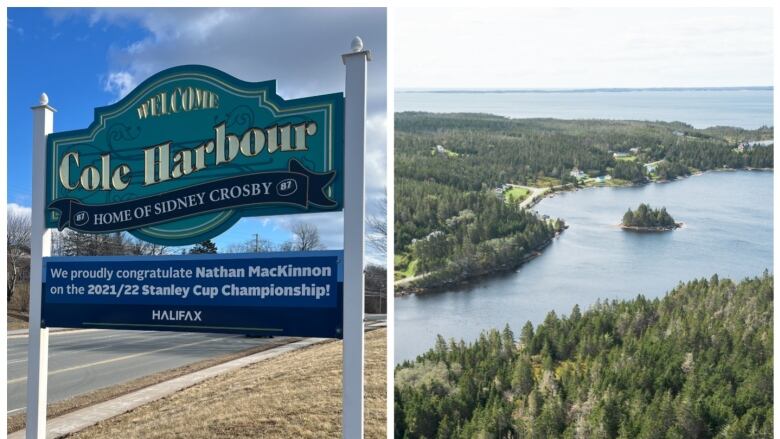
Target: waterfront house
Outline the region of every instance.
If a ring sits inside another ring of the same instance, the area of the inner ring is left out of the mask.
[[[587,176],[584,172],[580,170],[576,167],[574,167],[570,172],[570,176],[571,176],[579,180],[582,179],[586,178]]]
[[[657,168],[657,166],[659,162],[654,162],[656,163],[648,163],[644,164],[645,170],[648,174],[656,172]]]

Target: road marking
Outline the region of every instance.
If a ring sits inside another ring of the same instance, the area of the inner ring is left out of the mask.
[[[49,376],[62,373],[89,367],[112,363],[142,356],[176,349],[205,343],[209,342],[222,340],[229,337],[219,337],[221,338],[209,339],[170,347],[127,355],[125,356],[112,358],[91,363],[57,370],[49,372]],[[22,377],[7,381],[8,384],[11,384],[27,380],[27,376]]]
[[[125,340],[133,338],[145,337],[149,337],[150,334],[144,333],[130,335],[124,334],[116,334],[98,338],[85,340],[87,341],[104,340],[114,338],[121,337]],[[7,364],[14,364],[28,361],[27,360],[27,352],[25,351],[22,356],[22,358],[7,361]],[[105,344],[94,348],[79,350],[74,350],[79,353],[80,353],[97,351],[107,346]],[[71,351],[63,352],[58,352],[55,354],[50,354],[49,359],[67,354],[71,354],[75,353]],[[178,338],[187,334],[182,333],[168,336],[165,339]],[[50,351],[52,351],[54,346],[50,345]]]
[[[100,331],[104,331],[103,329],[99,329],[83,329],[50,331],[49,334],[51,336],[65,334],[78,334],[82,333]],[[25,338],[29,336],[29,333],[9,335],[8,334],[7,338]]]

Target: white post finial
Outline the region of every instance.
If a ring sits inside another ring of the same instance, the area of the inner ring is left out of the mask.
[[[352,41],[351,44],[351,48],[352,52],[359,52],[363,50],[363,43],[362,39],[358,36],[355,36]]]
[[[46,93],[45,92],[40,95],[39,102],[40,105],[47,105],[49,101],[49,99]]]

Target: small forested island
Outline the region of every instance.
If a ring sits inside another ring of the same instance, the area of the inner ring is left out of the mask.
[[[664,298],[649,299],[639,295],[635,300],[598,302],[584,313],[576,306],[568,317],[551,312],[536,328],[529,322],[523,327],[518,340],[508,326],[501,332],[492,329],[470,344],[439,338],[432,350],[398,366],[395,371],[395,438],[400,438],[708,438],[771,438],[773,433],[773,276],[765,272],[763,276],[736,282],[716,276],[679,285]]]
[[[677,223],[667,211],[665,207],[658,209],[653,209],[647,204],[642,203],[635,211],[630,209],[624,214],[621,225],[624,230],[637,231],[647,231],[649,232],[674,230],[683,224]]]

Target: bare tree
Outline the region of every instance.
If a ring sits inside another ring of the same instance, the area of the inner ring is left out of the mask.
[[[315,225],[299,222],[294,224],[291,228],[293,235],[293,239],[283,244],[281,248],[284,251],[308,251],[324,249],[324,246],[321,242],[318,229]]]
[[[125,237],[125,250],[128,254],[135,255],[166,255],[170,253],[169,248],[163,245],[151,243],[131,236],[128,233]]]
[[[227,248],[227,253],[251,253],[270,252],[274,250],[274,245],[271,241],[261,238],[259,234],[253,234],[254,238],[248,240],[242,243],[231,244]]]
[[[29,277],[29,264],[31,228],[31,221],[29,215],[16,210],[9,210],[7,217],[7,266],[8,270],[7,279],[7,301],[10,301],[19,281]]]
[[[125,232],[119,232],[107,234],[92,234],[82,233],[71,230],[65,230],[54,234],[53,239],[54,254],[69,256],[127,255],[164,255],[170,253],[170,249],[162,245],[150,243],[136,238]]]
[[[379,213],[376,215],[370,215],[367,220],[369,230],[368,239],[368,245],[370,246],[380,254],[385,255],[387,251],[387,199],[385,195],[374,203]]]

